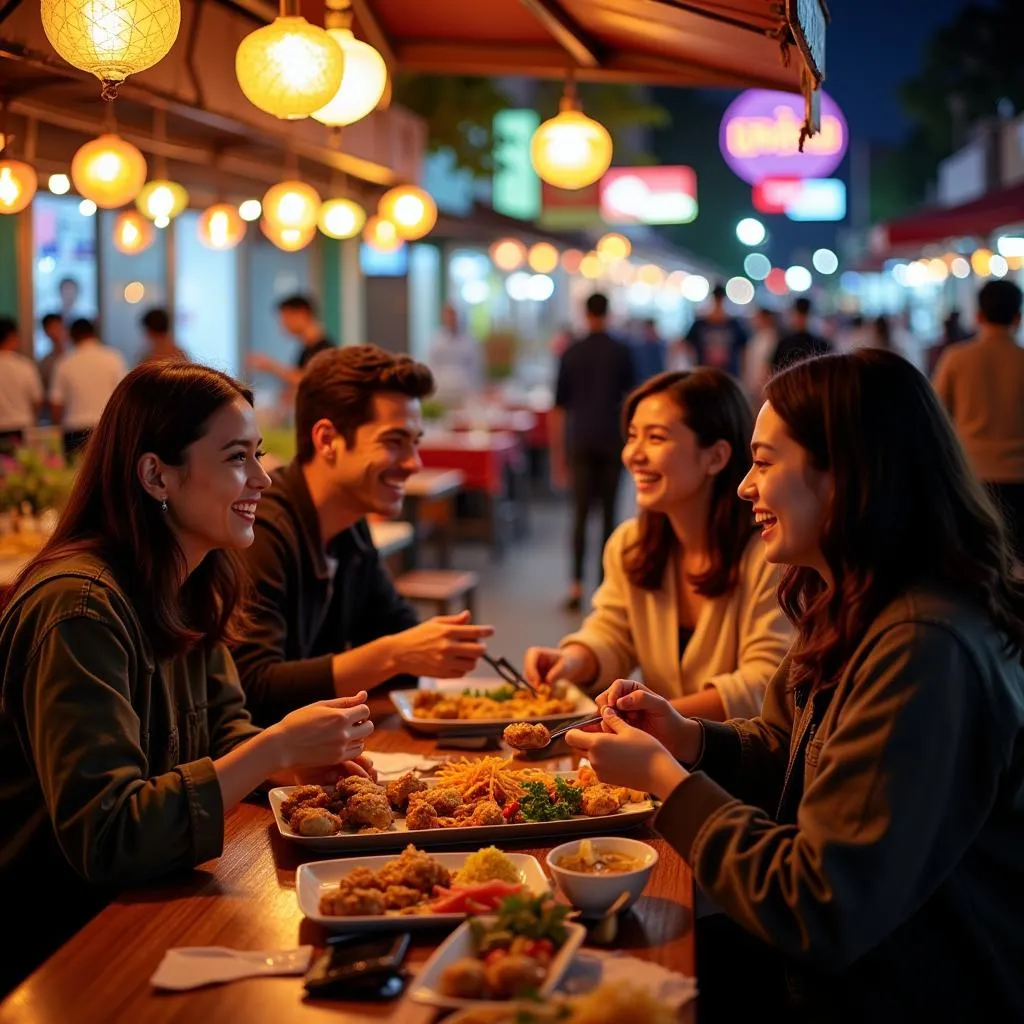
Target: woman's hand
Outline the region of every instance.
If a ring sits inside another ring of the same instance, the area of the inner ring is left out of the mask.
[[[281,785],[312,785],[333,786],[339,778],[354,776],[364,777],[376,782],[379,776],[369,757],[361,754],[358,758],[335,765],[296,769],[288,774],[287,780],[279,783]]]
[[[634,726],[658,740],[675,758],[686,763],[693,763],[700,755],[701,731],[700,726],[679,714],[666,699],[658,695],[639,682],[619,679],[595,699],[599,708],[612,708]]]
[[[627,724],[614,710],[606,706],[602,712],[603,731],[599,733],[573,730],[566,734],[565,739],[568,745],[588,758],[599,780],[610,784],[652,793],[664,800],[688,774],[662,743],[648,733]]]
[[[593,682],[597,675],[599,667],[595,656],[590,649],[581,644],[570,644],[562,648],[532,647],[527,650],[524,662],[524,674],[528,681],[535,686],[545,683],[553,684],[561,679],[579,686],[586,686]]]
[[[286,769],[321,766],[333,766],[355,761],[361,757],[365,740],[374,730],[366,700],[366,692],[362,691],[354,696],[334,698],[300,708],[286,716],[278,723],[265,731],[273,737],[280,769]]]

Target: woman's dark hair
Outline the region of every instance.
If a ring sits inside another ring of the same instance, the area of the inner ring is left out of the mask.
[[[220,408],[240,397],[252,405],[253,393],[227,375],[200,365],[163,361],[141,365],[128,374],[115,389],[85,449],[71,495],[52,537],[22,572],[9,592],[11,601],[25,582],[43,567],[78,553],[93,552],[109,562],[119,583],[125,588],[158,657],[171,657],[197,645],[235,639],[234,618],[244,599],[246,575],[237,552],[220,550],[209,553],[181,586],[186,570],[185,557],[157,501],[144,491],[137,472],[140,456],[152,452],[169,465],[183,465],[187,448],[204,435],[210,417]]]
[[[623,431],[628,436],[629,426],[640,402],[651,396],[662,393],[678,407],[681,420],[696,436],[700,446],[706,448],[724,439],[732,447],[728,463],[714,479],[708,528],[711,562],[707,571],[690,578],[698,594],[711,597],[729,593],[738,582],[739,564],[753,530],[749,507],[737,497],[737,489],[750,467],[749,446],[754,422],[749,402],[739,384],[723,370],[705,367],[692,371],[666,372],[652,378],[628,395],[623,412]],[[637,539],[624,552],[624,566],[632,584],[646,590],[659,590],[668,560],[677,547],[676,537],[665,513],[644,511],[639,514]]]
[[[1024,586],[1014,578],[1015,561],[1001,517],[970,468],[952,426],[927,379],[896,353],[864,348],[851,354],[825,356],[803,361],[771,378],[765,395],[793,439],[806,450],[812,468],[833,475],[833,490],[819,546],[833,580],[831,588],[812,568],[791,566],[785,570],[779,589],[780,606],[797,629],[790,682],[832,685],[877,615],[892,601],[919,583],[940,584],[973,600],[1005,635],[1011,651],[1024,652]]]

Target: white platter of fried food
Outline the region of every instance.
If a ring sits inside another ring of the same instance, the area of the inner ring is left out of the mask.
[[[419,689],[392,691],[391,699],[405,725],[413,731],[431,735],[455,735],[493,730],[497,732],[513,722],[533,721],[557,724],[597,712],[595,702],[576,686],[565,681],[538,687],[536,696],[525,690],[517,689],[502,680],[465,678],[458,680],[423,680]]]
[[[448,762],[427,782],[411,772],[382,786],[360,777],[340,778],[336,786],[283,787],[272,790],[268,797],[281,835],[310,849],[347,852],[402,849],[411,841],[420,847],[469,843],[485,844],[501,841],[624,830],[639,825],[653,815],[657,806],[646,794],[600,783],[588,764],[576,772],[550,772],[493,756]]]
[[[491,913],[506,896],[519,892],[542,896],[551,886],[539,862],[531,855],[505,853],[492,846],[471,852],[429,854],[409,844],[398,857],[392,855],[347,858],[301,864],[296,874],[296,896],[304,916],[333,931],[356,933],[459,925],[468,914]]]

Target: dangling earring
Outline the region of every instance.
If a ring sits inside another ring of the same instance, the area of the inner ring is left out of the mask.
[[[165,514],[168,510],[168,502],[165,497],[160,503],[160,511]]]

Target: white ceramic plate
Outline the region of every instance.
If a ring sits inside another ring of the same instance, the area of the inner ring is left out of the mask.
[[[443,719],[415,717],[413,709],[417,689],[391,691],[390,697],[404,724],[412,730],[429,735],[461,735],[497,731],[514,722],[525,720],[517,717],[505,717],[493,719]],[[502,680],[465,678],[456,680],[423,679],[419,690],[434,690],[459,695],[466,690],[493,691],[510,685]],[[565,683],[567,697],[575,701],[574,709],[568,713],[528,720],[532,722],[564,723],[578,717],[595,713],[597,709],[594,701],[573,684]]]
[[[448,966],[465,957],[472,957],[474,953],[469,921],[460,926],[433,954],[417,976],[410,993],[412,999],[417,1002],[439,1007],[457,1009],[488,1006],[508,1006],[510,1001],[472,1000],[448,996],[441,991],[441,976]],[[539,992],[542,998],[550,996],[557,988],[586,936],[586,927],[574,922],[565,922],[568,933],[567,939],[550,965],[547,977]]]
[[[461,913],[409,915],[331,916],[321,914],[319,907],[321,892],[333,889],[340,880],[359,867],[377,871],[396,858],[392,856],[357,857],[300,864],[296,877],[296,894],[300,909],[307,918],[333,931],[356,933],[380,931],[401,931],[458,924],[464,920],[466,915]],[[519,870],[520,880],[532,895],[541,895],[551,890],[551,885],[540,864],[533,856],[522,854],[506,854]],[[433,854],[434,859],[453,872],[461,870],[471,852]]]
[[[518,823],[486,826],[470,826],[409,831],[403,818],[397,818],[388,832],[367,834],[343,833],[325,837],[304,837],[294,832],[281,815],[281,804],[296,787],[283,787],[270,790],[269,800],[280,835],[311,850],[333,852],[364,852],[401,849],[411,842],[420,848],[465,844],[486,845],[505,842],[511,843],[528,839],[619,832],[640,825],[655,813],[656,805],[652,800],[626,804],[616,814],[600,817],[577,816],[563,821]],[[551,773],[571,781],[575,776],[575,772]],[[427,780],[428,785],[437,785],[435,780]]]

